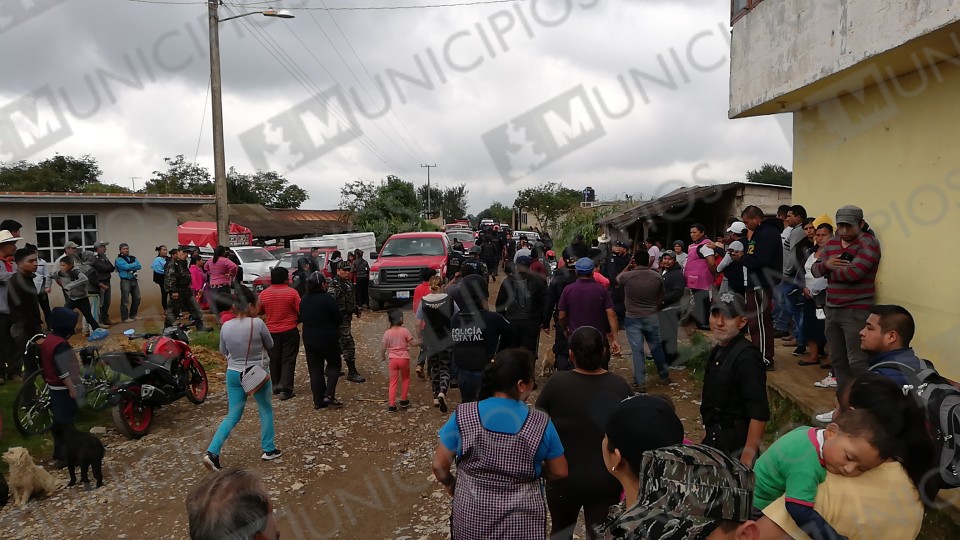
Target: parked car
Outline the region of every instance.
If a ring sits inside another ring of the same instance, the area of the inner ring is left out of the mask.
[[[240,260],[243,271],[242,281],[245,286],[252,287],[255,280],[261,276],[269,276],[270,271],[279,261],[268,251],[262,247],[252,246],[231,247],[231,249]]]
[[[533,231],[529,231],[517,230],[512,232],[512,239],[519,240],[521,236],[525,236],[527,240],[533,242],[541,239],[539,233]]]
[[[297,264],[300,258],[310,256],[310,249],[289,251],[282,255],[278,261],[276,266],[284,267],[288,269],[290,273],[287,283],[292,282],[292,274],[297,268]],[[327,262],[331,253],[337,250],[336,247],[323,247],[319,249],[317,256],[318,264],[322,266],[320,269],[325,277],[332,277]],[[254,279],[252,289],[257,294],[271,285],[271,278],[269,273]]]
[[[475,245],[477,240],[477,234],[469,229],[453,229],[446,232],[446,233],[449,238],[451,243],[455,240],[459,240],[466,251]]]
[[[422,268],[430,268],[445,276],[447,255],[452,242],[445,232],[412,232],[392,235],[384,243],[371,266],[369,289],[370,305],[372,309],[382,309],[386,302],[401,302],[412,298],[412,292],[420,283],[420,273]]]

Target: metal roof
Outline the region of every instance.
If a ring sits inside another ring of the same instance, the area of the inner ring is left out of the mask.
[[[666,215],[682,213],[691,206],[699,202],[707,203],[718,200],[725,192],[747,186],[771,187],[789,190],[793,188],[787,186],[742,182],[732,182],[730,183],[701,186],[680,187],[661,197],[648,201],[642,202],[624,211],[604,217],[596,222],[600,225],[605,225],[623,229],[639,220],[660,217]]]
[[[112,203],[159,204],[210,204],[214,199],[214,195],[174,194],[130,193],[38,192],[0,192],[0,203],[10,204],[19,203],[69,203],[92,204]]]
[[[255,237],[289,237],[340,233],[350,229],[350,223],[343,221],[343,212],[338,210],[270,210],[258,204],[230,204],[229,209],[230,221],[242,225],[251,229]],[[178,217],[181,223],[188,221],[216,221],[216,210],[214,205],[205,205],[194,211],[180,212]]]

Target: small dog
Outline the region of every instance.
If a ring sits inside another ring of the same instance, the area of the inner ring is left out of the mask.
[[[13,495],[13,502],[15,506],[23,506],[35,493],[44,496],[49,496],[62,486],[61,484],[42,468],[35,464],[27,449],[22,447],[11,447],[3,454],[3,458],[9,465],[9,488]]]
[[[545,357],[543,363],[541,370],[540,377],[548,377],[552,375],[556,370],[555,360]]]
[[[89,489],[88,469],[92,468],[93,475],[97,482],[96,487],[104,486],[102,474],[102,461],[105,454],[105,449],[101,441],[96,436],[79,431],[72,425],[61,423],[54,423],[52,431],[54,438],[59,441],[64,453],[64,457],[69,471],[70,478],[69,487],[77,484],[75,470],[78,466],[81,471],[81,481],[87,490]]]

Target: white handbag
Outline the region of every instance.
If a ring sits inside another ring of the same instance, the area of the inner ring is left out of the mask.
[[[250,335],[247,352],[245,358],[245,367],[241,374],[241,386],[248,397],[252,396],[262,388],[270,379],[269,373],[260,364],[247,365],[249,362],[249,355],[252,343],[253,327],[253,320],[251,317],[250,322]]]

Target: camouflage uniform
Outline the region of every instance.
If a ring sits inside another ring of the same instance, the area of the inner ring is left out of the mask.
[[[355,342],[351,332],[352,318],[360,315],[360,309],[356,302],[356,295],[353,284],[348,280],[335,276],[331,285],[329,291],[336,299],[338,307],[343,315],[343,321],[339,328],[339,342],[343,359],[348,368],[347,380],[354,382],[365,382],[357,370],[355,362],[355,353],[356,349]],[[343,262],[341,268],[350,269],[349,263]]]
[[[186,261],[173,260],[169,261],[165,268],[164,287],[168,294],[178,293],[178,299],[169,298],[165,316],[165,326],[172,326],[178,319],[182,311],[188,311],[193,321],[198,323],[198,327],[202,329],[202,314],[191,289],[192,277],[186,265]]]
[[[598,534],[606,539],[639,540],[704,540],[719,526],[721,521],[745,522],[751,519],[754,488],[754,474],[738,461],[711,447],[700,445],[677,445],[644,452],[640,476],[641,487],[637,504],[625,511],[622,503],[611,508],[611,516],[606,523],[597,529]]]

